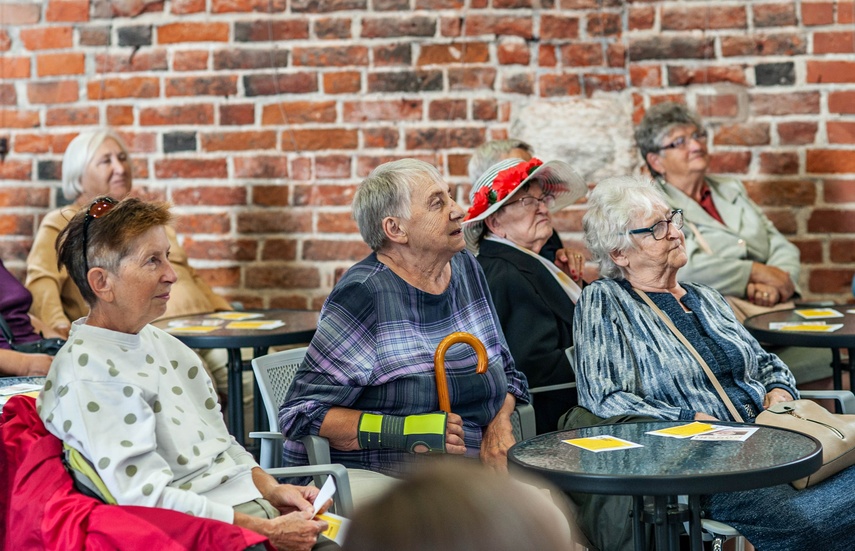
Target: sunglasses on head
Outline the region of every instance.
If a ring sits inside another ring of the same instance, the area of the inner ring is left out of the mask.
[[[83,258],[86,275],[88,274],[89,268],[87,256],[88,256],[88,229],[92,220],[105,216],[119,202],[109,197],[100,197],[91,203],[84,218],[83,233]]]

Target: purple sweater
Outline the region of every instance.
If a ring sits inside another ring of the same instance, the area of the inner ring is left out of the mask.
[[[16,343],[21,343],[34,341],[40,338],[31,324],[28,312],[32,303],[32,296],[28,290],[8,271],[0,259],[0,312],[11,330]],[[0,330],[0,348],[9,349],[10,345]]]

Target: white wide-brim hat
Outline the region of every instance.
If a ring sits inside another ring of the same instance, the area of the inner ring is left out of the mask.
[[[587,194],[587,186],[581,176],[568,164],[562,161],[554,160],[543,163],[537,158],[527,161],[517,158],[509,158],[501,161],[493,165],[479,177],[470,191],[470,208],[462,224],[465,241],[468,249],[477,254],[479,242],[484,231],[484,220],[497,211],[527,184],[538,182],[545,194],[553,194],[555,201],[549,212],[555,212],[576,202]],[[480,192],[480,199],[476,205],[476,197]]]

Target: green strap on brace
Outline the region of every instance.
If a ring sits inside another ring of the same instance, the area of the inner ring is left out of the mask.
[[[438,453],[445,453],[447,413],[443,412],[405,416],[382,415],[363,412],[360,418],[358,427],[358,441],[361,449],[375,450],[382,449],[396,449],[413,453],[415,448],[420,445],[426,446],[429,452]]]
[[[63,443],[64,456],[63,461],[72,477],[78,490],[87,495],[100,500],[108,504],[116,504],[117,502],[97,472],[92,463],[87,460],[79,451],[65,443]]]

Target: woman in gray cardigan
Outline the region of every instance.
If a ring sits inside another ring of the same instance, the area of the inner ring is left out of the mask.
[[[585,241],[604,278],[585,287],[577,304],[574,325],[575,355],[579,403],[596,416],[638,415],[668,420],[735,420],[698,362],[645,300],[645,296],[667,316],[703,358],[742,417],[749,423],[769,405],[799,397],[792,374],[780,358],[765,351],[737,320],[720,293],[704,285],[678,281],[678,272],[687,262],[681,211],[672,209],[655,184],[646,180],[626,177],[609,179],[598,184],[589,197],[589,209],[583,220]],[[755,490],[707,496],[701,501],[710,518],[731,524],[761,551],[802,549],[847,550],[852,548],[851,530],[855,527],[855,469],[849,468],[813,487],[798,492],[788,485]]]

